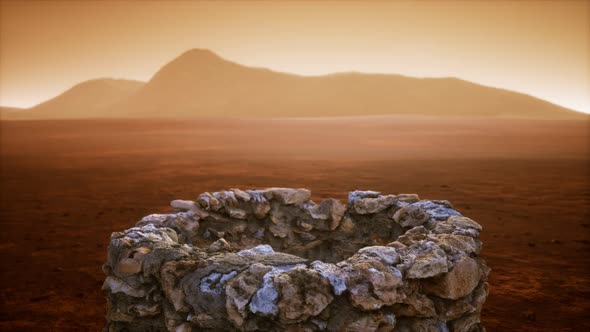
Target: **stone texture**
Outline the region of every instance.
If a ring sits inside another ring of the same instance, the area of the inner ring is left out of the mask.
[[[354,212],[357,214],[373,214],[382,211],[395,204],[399,200],[393,195],[389,195],[385,196],[375,195],[373,191],[369,193],[365,192],[362,194],[353,196],[353,201],[350,203]]]
[[[281,188],[271,188],[266,191],[271,194],[270,196],[274,199],[283,204],[289,205],[296,204],[301,204],[307,201],[311,198],[311,193],[309,190],[305,189]]]
[[[315,204],[308,189],[271,188],[251,190],[233,189],[199,195],[196,201],[175,200],[170,203],[175,213],[149,215],[141,219],[134,228],[112,234],[103,270],[107,276],[103,286],[107,301],[107,323],[104,331],[161,331],[235,330],[244,331],[483,331],[479,317],[489,290],[486,280],[490,270],[479,256],[482,246],[479,235],[482,230],[480,225],[456,211],[448,201],[420,200],[416,194],[385,195],[372,191],[350,192],[348,206],[331,198]]]
[[[405,206],[400,209],[393,215],[393,219],[403,227],[411,227],[418,226],[423,224],[430,219],[430,215],[426,211],[415,205],[411,204],[412,205]]]
[[[398,289],[402,282],[402,274],[398,269],[386,266],[379,260],[373,258],[369,258],[359,255],[348,260],[343,264],[347,275],[347,287],[349,291],[350,300],[353,306],[365,311],[375,310],[387,305],[391,305],[402,299],[403,295]]]
[[[324,278],[316,271],[309,269],[299,267],[280,274],[275,277],[274,281],[280,295],[280,299],[277,304],[279,311],[279,319],[287,324],[301,322],[318,315],[326,308],[333,299],[333,297],[328,280]]]
[[[456,262],[454,268],[450,271],[440,276],[425,284],[425,287],[428,293],[447,299],[458,299],[467,295],[473,291],[480,281],[482,273],[477,261],[469,257],[463,257],[460,261]]]
[[[411,266],[410,266],[406,272],[406,276],[409,278],[418,278],[420,279],[433,277],[448,271],[447,257],[444,251],[431,242],[426,242],[427,249],[421,252],[419,252]]]
[[[272,268],[259,263],[253,263],[247,270],[242,272],[233,279],[229,281],[225,289],[227,296],[226,307],[229,318],[236,326],[241,327],[249,314],[248,305],[254,294],[256,294],[262,286],[264,276],[273,269]]]

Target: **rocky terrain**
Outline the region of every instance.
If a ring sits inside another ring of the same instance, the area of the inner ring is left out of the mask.
[[[326,199],[317,204],[311,200],[311,193],[308,189],[270,188],[263,190],[230,190],[201,194],[195,201],[175,200],[170,204],[177,212],[166,214],[154,214],[144,217],[133,228],[112,234],[104,271],[108,275],[103,285],[108,309],[106,331],[266,330],[271,331],[481,331],[480,314],[488,293],[487,278],[490,270],[479,256],[482,244],[479,237],[482,226],[453,209],[448,201],[420,200],[416,194],[385,195],[372,191],[354,191],[349,193],[347,206],[335,199]]]

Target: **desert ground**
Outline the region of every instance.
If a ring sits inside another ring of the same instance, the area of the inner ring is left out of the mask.
[[[303,187],[311,189],[315,200],[330,197],[345,199],[349,190],[368,189],[391,193],[417,193],[423,198],[450,200],[458,210],[483,225],[484,257],[492,270],[490,280],[491,290],[481,318],[489,331],[590,331],[590,127],[589,121],[557,121],[502,119],[359,117],[355,118],[277,119],[94,120],[0,121],[0,255],[3,259],[0,283],[0,331],[99,331],[104,324],[105,302],[100,286],[105,278],[101,270],[111,232],[127,229],[146,214],[171,211],[168,202],[175,198],[194,199],[200,193],[228,188]]]

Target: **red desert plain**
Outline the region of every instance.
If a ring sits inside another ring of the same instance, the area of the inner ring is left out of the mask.
[[[104,277],[100,265],[105,261],[110,233],[131,227],[144,215],[172,210],[167,203],[175,198],[194,199],[199,193],[227,188],[302,187],[311,189],[315,200],[331,197],[345,199],[348,191],[361,188],[391,193],[417,193],[423,198],[450,200],[457,209],[483,225],[484,258],[491,268],[490,293],[482,314],[483,325],[490,331],[581,331],[590,329],[590,133],[588,120],[547,120],[486,118],[377,116],[371,117],[263,119],[211,118],[184,120],[145,119],[0,121],[0,193],[0,254],[4,261],[0,283],[0,330],[98,331],[105,325],[105,302],[101,287]]]

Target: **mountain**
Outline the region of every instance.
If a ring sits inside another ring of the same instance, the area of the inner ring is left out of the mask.
[[[507,116],[553,118],[576,117],[578,113],[524,94],[480,85],[454,78],[415,78],[398,75],[347,73],[307,77],[275,72],[267,69],[246,67],[223,59],[210,51],[196,49],[186,52],[160,69],[145,86],[120,106],[118,113],[126,113],[132,116],[290,116],[342,116],[399,114],[476,116]]]
[[[184,53],[163,67],[145,84],[133,81],[97,80],[80,84],[61,95],[30,110],[36,117],[48,117],[53,114],[62,117],[180,117],[203,116],[266,116],[281,117],[386,115],[395,114],[441,116],[502,116],[552,119],[563,118],[588,118],[588,116],[527,95],[507,90],[489,87],[454,78],[418,78],[387,74],[342,73],[320,76],[301,76],[277,72],[262,68],[247,67],[224,59],[209,50],[193,49]]]
[[[107,78],[102,78],[86,81],[74,86],[56,97],[31,108],[17,111],[6,112],[6,119],[19,118],[41,118],[45,119],[58,118],[79,118],[98,117],[102,116],[105,110],[112,108],[114,104],[121,100],[128,98],[136,92],[145,84],[139,81]]]
[[[14,117],[14,115],[24,111],[26,109],[15,107],[0,107],[0,119],[2,119]]]

